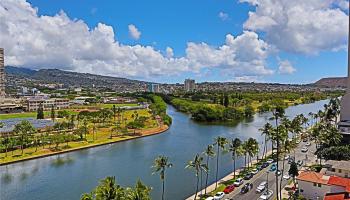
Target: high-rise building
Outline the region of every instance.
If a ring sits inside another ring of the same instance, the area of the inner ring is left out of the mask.
[[[159,84],[149,83],[148,82],[147,89],[148,92],[156,93],[160,93],[160,85]]]
[[[0,48],[0,97],[4,97],[6,95],[5,90],[5,76],[4,59],[4,49],[2,48]]]
[[[340,132],[344,135],[343,136],[344,141],[346,141],[350,142],[350,59],[349,55],[350,45],[350,33],[348,37],[349,38],[348,49],[348,77],[346,94],[342,97],[341,102],[341,106],[340,121],[338,125],[339,127]]]
[[[195,82],[195,80],[191,79],[185,79],[184,86],[184,90],[187,92],[192,92],[194,91],[196,87]]]

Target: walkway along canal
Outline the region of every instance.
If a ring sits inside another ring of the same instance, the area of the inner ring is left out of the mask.
[[[151,167],[155,157],[159,155],[168,155],[174,166],[167,171],[166,184],[166,199],[171,200],[184,199],[194,193],[196,184],[193,171],[184,168],[187,162],[193,158],[196,153],[202,152],[207,145],[213,143],[214,138],[220,135],[229,138],[239,137],[242,141],[254,136],[261,144],[263,137],[258,130],[271,118],[271,113],[258,114],[252,119],[241,122],[234,126],[200,124],[193,121],[185,114],[176,111],[173,107],[168,107],[168,113],[173,119],[173,123],[168,131],[158,135],[98,147],[59,155],[16,163],[0,167],[0,195],[2,200],[40,200],[49,199],[53,200],[70,199],[79,199],[82,193],[91,191],[97,185],[99,180],[107,176],[115,176],[118,183],[124,186],[132,186],[139,178],[146,184],[153,187],[152,193],[153,199],[160,199],[161,183],[158,175],[152,175]],[[322,108],[327,100],[314,103],[290,107],[286,111],[287,116],[292,117],[301,113],[307,116],[308,112],[315,112]],[[233,168],[230,154],[221,156],[219,177],[223,177],[231,172]],[[213,159],[209,168],[213,170],[210,175],[210,184],[215,180],[215,163]],[[244,162],[243,157],[237,161],[237,167],[241,167]]]

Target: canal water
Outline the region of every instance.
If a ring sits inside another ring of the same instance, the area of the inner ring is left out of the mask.
[[[161,183],[158,175],[152,175],[152,162],[157,155],[165,155],[169,157],[174,166],[166,171],[166,200],[180,200],[194,194],[196,181],[194,171],[185,168],[186,163],[194,157],[196,153],[201,153],[207,145],[213,143],[215,137],[220,136],[231,138],[237,137],[244,141],[250,137],[256,138],[260,144],[263,138],[258,130],[271,118],[271,113],[257,114],[252,119],[244,121],[232,126],[200,124],[191,120],[188,115],[178,112],[174,108],[169,106],[168,113],[173,119],[173,123],[169,130],[161,134],[129,141],[99,147],[18,163],[0,167],[0,194],[1,200],[71,200],[79,199],[82,193],[91,191],[97,185],[99,180],[107,176],[115,176],[118,184],[125,186],[132,186],[139,179],[152,188],[152,199],[160,199]],[[315,112],[322,109],[327,100],[314,103],[289,107],[286,111],[287,116],[292,117],[301,113],[306,115],[310,112]],[[221,156],[219,173],[222,178],[233,170],[233,166],[229,154]],[[214,182],[215,174],[215,160],[212,160],[210,166],[211,171],[210,182]],[[238,167],[243,165],[245,159],[241,158],[237,162]]]

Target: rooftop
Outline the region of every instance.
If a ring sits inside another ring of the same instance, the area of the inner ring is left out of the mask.
[[[342,161],[333,160],[330,160],[326,161],[326,164],[328,164],[332,166],[332,168],[339,169],[350,170],[350,161],[340,160]]]
[[[348,192],[350,192],[350,179],[348,178],[344,178],[335,176],[331,176],[329,179],[328,184],[330,185],[334,185],[341,186],[345,187],[345,191]]]
[[[300,180],[309,182],[318,183],[326,185],[328,184],[328,181],[330,177],[328,176],[323,175],[323,174],[312,171],[302,171],[297,178],[297,180]]]

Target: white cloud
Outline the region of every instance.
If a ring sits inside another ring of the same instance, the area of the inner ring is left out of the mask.
[[[241,2],[247,2],[256,6],[255,12],[249,12],[249,18],[244,24],[244,28],[248,30],[266,32],[266,39],[269,44],[275,45],[278,49],[290,52],[309,54],[315,54],[325,50],[335,50],[345,49],[347,45],[347,36],[349,28],[348,23],[348,15],[339,7],[344,9],[346,2],[348,7],[348,1],[342,0],[259,0],[241,0]]]
[[[229,19],[229,15],[226,13],[221,11],[220,13],[219,11],[218,17],[223,21],[225,21]]]
[[[294,74],[292,73],[296,72],[296,70],[291,63],[287,60],[281,60],[280,59],[279,64],[278,70],[280,74]]]
[[[240,77],[235,77],[234,82],[249,82],[247,83],[251,82],[249,83],[254,82],[259,82],[259,77],[257,76],[238,76]]]
[[[170,76],[184,72],[198,72],[203,69],[217,69],[230,76],[259,76],[268,75],[274,73],[266,65],[266,59],[273,48],[258,37],[257,33],[246,31],[237,37],[227,34],[225,43],[217,48],[204,43],[198,43],[188,42],[186,49],[186,54],[182,57],[174,57],[173,51],[170,47],[166,49],[165,55],[151,46],[133,45],[125,45],[115,40],[115,35],[113,27],[100,23],[94,28],[89,28],[85,22],[76,19],[72,20],[62,11],[54,16],[39,16],[37,10],[24,0],[0,0],[0,45],[5,48],[5,59],[6,65],[10,65],[37,69],[46,68],[57,68],[65,70],[100,74],[104,75],[140,78],[144,79],[159,76]]]
[[[131,24],[129,25],[128,26],[129,32],[129,36],[135,40],[138,40],[140,38],[141,34],[141,33],[137,28],[135,25]]]
[[[166,50],[166,54],[167,58],[170,58],[174,56],[173,49],[171,47],[167,47]]]

